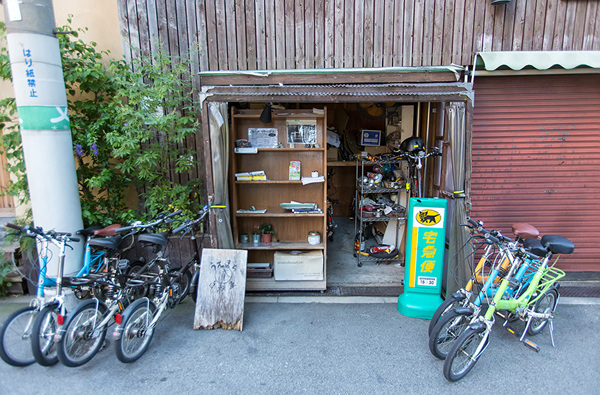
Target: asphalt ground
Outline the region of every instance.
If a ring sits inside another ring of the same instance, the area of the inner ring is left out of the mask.
[[[541,348],[539,354],[527,348],[497,322],[488,348],[472,371],[461,382],[449,383],[442,374],[443,362],[433,357],[428,348],[427,320],[406,317],[397,312],[396,297],[252,297],[246,297],[243,330],[193,330],[194,303],[189,297],[160,322],[147,352],[136,363],[124,364],[117,360],[112,343],[81,368],[69,368],[59,364],[52,367],[32,366],[17,369],[0,361],[0,392],[4,394],[79,394],[83,393],[102,394],[128,393],[137,394],[289,394],[304,393],[349,394],[379,393],[392,394],[453,394],[478,392],[512,394],[600,394],[600,298],[561,298],[554,323],[555,349],[546,330],[532,338]],[[0,321],[27,302],[26,298],[0,298]]]

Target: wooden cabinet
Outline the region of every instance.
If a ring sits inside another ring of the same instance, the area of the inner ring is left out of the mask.
[[[300,258],[303,252],[320,251],[323,256],[322,276],[317,276],[313,270],[309,275],[298,275],[298,279],[279,281],[267,270],[261,269],[261,277],[255,277],[251,271],[247,280],[247,290],[324,290],[326,286],[326,182],[315,182],[304,185],[301,180],[289,180],[290,161],[300,161],[300,177],[311,177],[314,171],[320,176],[326,176],[326,109],[312,110],[272,110],[272,122],[267,124],[260,121],[261,110],[239,110],[232,107],[230,137],[230,183],[233,233],[236,248],[248,250],[248,264],[268,263],[273,267],[276,252],[285,253],[299,252]],[[266,223],[272,225],[275,232],[271,244],[253,243],[252,234],[256,227]],[[281,203],[294,202],[315,203],[320,212],[314,213],[294,213],[281,207]],[[236,174],[264,171],[267,180],[240,181],[236,179]],[[254,138],[252,149],[236,150],[236,143]],[[320,233],[320,244],[308,244],[309,232]],[[241,234],[249,234],[249,242],[242,242]],[[251,208],[267,211],[264,213],[250,213]]]

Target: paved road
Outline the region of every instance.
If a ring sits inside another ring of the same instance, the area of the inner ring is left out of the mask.
[[[160,323],[147,353],[134,364],[122,364],[115,358],[113,345],[102,351],[87,365],[77,368],[68,368],[59,364],[49,368],[34,365],[24,368],[14,368],[0,361],[0,391],[5,394],[108,393],[180,394],[217,393],[263,394],[284,393],[335,393],[345,394],[384,393],[453,394],[478,392],[516,394],[576,393],[581,394],[600,394],[600,299],[589,298],[559,306],[555,323],[556,348],[552,347],[547,330],[534,338],[542,350],[536,353],[519,344],[517,339],[498,325],[489,348],[470,374],[458,383],[448,383],[442,375],[443,362],[434,358],[427,348],[427,320],[408,318],[398,313],[393,299],[363,298],[344,303],[349,298],[313,299],[279,298],[247,299],[243,331],[211,330],[196,331],[192,329],[194,305],[189,298]],[[0,300],[0,320],[20,305]],[[303,303],[308,301],[326,301],[339,303]]]

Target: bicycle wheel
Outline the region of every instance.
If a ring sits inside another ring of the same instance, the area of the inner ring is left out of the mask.
[[[429,340],[429,347],[431,352],[436,358],[444,360],[447,356],[449,351],[456,341],[469,325],[472,315],[457,314],[455,311],[451,311],[441,317],[431,334]]]
[[[57,351],[59,360],[65,365],[71,367],[81,366],[91,360],[101,347],[105,338],[107,328],[98,326],[103,319],[108,309],[104,304],[93,299],[78,306],[72,313],[68,315],[64,327],[64,332],[61,339],[57,344]]]
[[[556,289],[549,289],[535,302],[534,309],[535,313],[551,313],[554,309],[558,300],[558,293]],[[547,323],[549,319],[537,318],[533,318],[531,323],[528,329],[528,334],[533,336],[539,334],[543,330]]]
[[[0,357],[7,363],[13,366],[27,366],[36,362],[31,350],[30,338],[34,319],[38,312],[36,308],[29,306],[16,311],[9,316],[0,328]]]
[[[467,328],[454,344],[448,353],[444,364],[443,371],[445,378],[449,381],[454,382],[461,379],[473,368],[481,354],[475,355],[476,350],[483,341],[487,343],[489,337],[485,336],[485,331],[481,333],[477,332],[471,328]],[[486,348],[484,347],[482,351]]]
[[[121,335],[115,342],[115,350],[117,358],[124,363],[130,363],[135,361],[143,355],[148,347],[153,336],[153,328],[148,327],[154,316],[157,307],[152,302],[147,299],[140,299],[129,306],[123,316],[123,321],[119,329],[123,328]]]
[[[181,275],[178,280],[179,288],[179,295],[180,293],[179,304],[188,294],[190,289],[191,277],[192,279],[191,272],[187,271]]]
[[[41,366],[52,366],[56,364],[58,360],[54,338],[57,328],[57,323],[56,318],[58,313],[56,304],[44,307],[36,317],[33,323],[33,326],[31,340],[31,347],[35,359]]]
[[[443,303],[438,307],[430,321],[428,329],[428,335],[431,336],[432,331],[442,316],[451,311],[455,308],[460,306],[462,304],[461,302],[465,299],[456,299],[451,295],[445,299]]]

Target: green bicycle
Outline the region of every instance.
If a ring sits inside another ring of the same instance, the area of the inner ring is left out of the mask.
[[[500,285],[484,316],[477,317],[459,337],[449,351],[444,363],[443,372],[446,379],[452,382],[460,380],[469,373],[489,344],[489,339],[497,311],[507,311],[506,317],[512,319],[519,319],[528,323],[519,339],[524,345],[538,352],[540,348],[531,341],[524,338],[526,334],[534,335],[540,333],[549,322],[551,339],[554,347],[552,319],[559,297],[557,281],[565,275],[563,271],[547,265],[554,254],[571,254],[575,247],[571,241],[558,235],[545,235],[541,241],[542,245],[548,252],[539,265],[527,289],[516,298],[503,299],[508,288],[515,285],[514,275],[517,269],[517,265],[512,265],[511,269]]]

